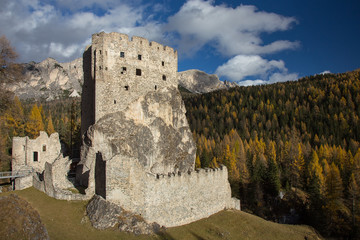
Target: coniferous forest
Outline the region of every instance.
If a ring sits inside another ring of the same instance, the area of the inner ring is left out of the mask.
[[[220,164],[227,165],[233,195],[241,199],[242,209],[271,220],[279,222],[308,224],[313,226],[325,236],[345,238],[359,238],[360,214],[360,71],[347,72],[349,73],[318,75],[304,78],[297,81],[250,87],[241,87],[199,95],[183,93],[188,118],[197,146],[196,167],[216,167]]]
[[[241,206],[243,210],[273,221],[284,223],[310,224],[325,236],[360,239],[360,74],[360,70],[346,73],[319,75],[304,78],[297,81],[250,87],[239,87],[200,95],[182,91],[183,98],[187,109],[187,117],[197,146],[196,167],[217,167],[222,164],[227,166],[233,195],[241,199]],[[48,102],[21,101],[15,97],[0,109],[0,138],[1,170],[10,170],[11,148],[11,140],[13,136],[25,136],[36,137],[41,129],[50,134],[57,130],[69,156],[77,157],[81,141],[80,130],[80,99],[64,99]]]

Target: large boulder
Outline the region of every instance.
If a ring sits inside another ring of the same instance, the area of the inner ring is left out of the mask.
[[[93,227],[101,230],[117,226],[119,230],[136,234],[151,234],[159,232],[161,229],[158,223],[153,223],[149,224],[144,221],[142,217],[131,213],[126,211],[119,206],[103,199],[103,198],[97,195],[95,195],[90,201],[86,209],[87,215]]]

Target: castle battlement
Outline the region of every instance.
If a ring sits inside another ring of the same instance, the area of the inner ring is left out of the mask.
[[[168,178],[185,176],[190,175],[194,175],[201,176],[206,175],[204,176],[209,176],[212,174],[214,175],[219,173],[223,173],[223,171],[226,171],[227,174],[227,169],[225,165],[222,165],[218,168],[198,168],[194,170],[196,171],[191,171],[183,172],[179,171],[175,172],[170,172],[167,174],[155,174],[148,172],[146,173],[150,176],[152,176],[156,178],[157,179],[161,179]]]
[[[164,45],[154,41],[150,41],[147,39],[142,37],[136,36],[131,37],[131,38],[126,34],[114,32],[109,33],[101,32],[102,33],[97,33],[93,35],[93,40],[102,39],[108,39],[112,41],[116,39],[120,40],[123,45],[136,45],[139,51],[141,49],[154,50],[160,52],[158,53],[164,52],[167,54],[173,54],[175,58],[176,56],[177,58],[177,50],[175,50],[171,47]]]

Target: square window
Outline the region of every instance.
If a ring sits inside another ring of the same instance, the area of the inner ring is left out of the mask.
[[[138,60],[142,60],[142,55],[138,55]]]
[[[136,69],[136,74],[137,76],[141,76],[141,69]]]
[[[124,52],[120,52],[120,57],[124,58],[125,57],[125,53]]]

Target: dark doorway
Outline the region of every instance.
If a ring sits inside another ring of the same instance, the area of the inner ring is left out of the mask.
[[[102,155],[99,151],[96,155],[95,172],[95,194],[96,194],[106,199],[106,161],[103,160]]]

